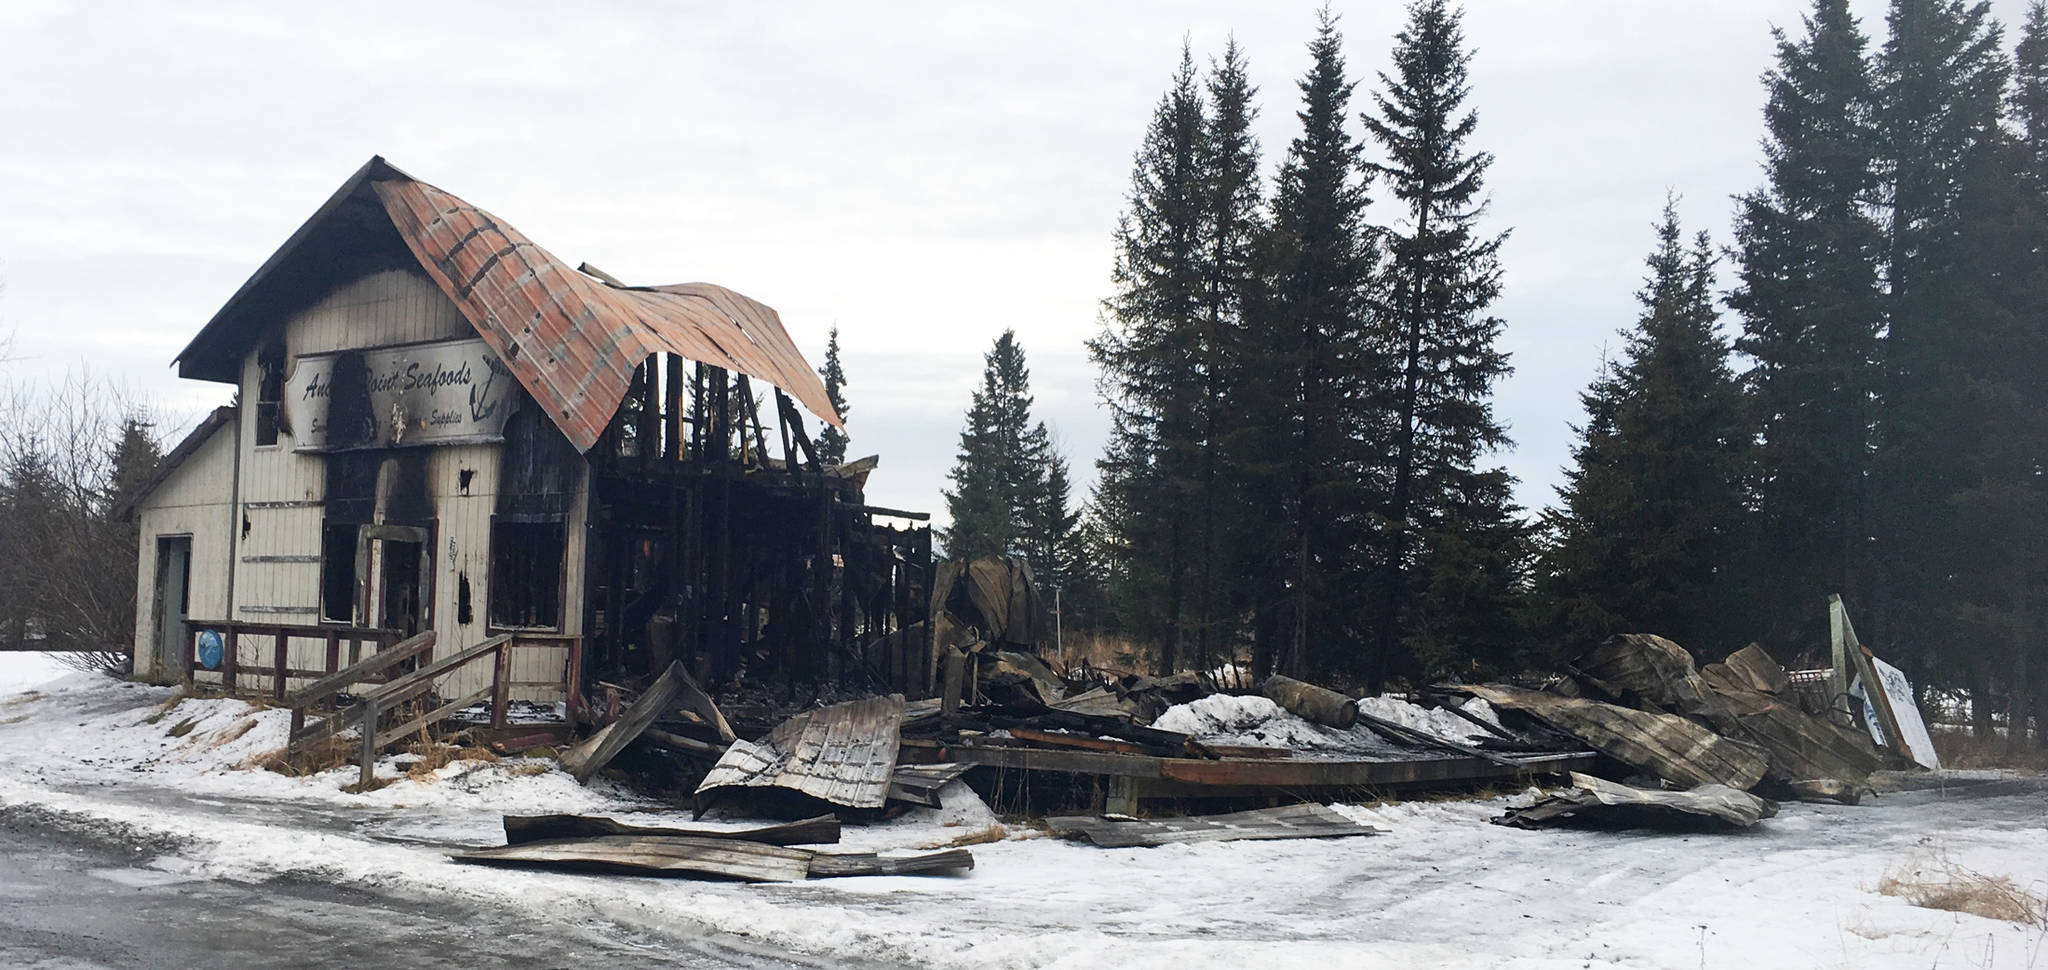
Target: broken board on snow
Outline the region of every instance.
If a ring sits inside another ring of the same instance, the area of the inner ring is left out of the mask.
[[[1511,809],[1494,823],[1532,829],[1568,817],[1579,819],[1624,815],[1647,819],[1677,815],[1710,818],[1738,827],[1747,827],[1777,812],[1774,802],[1719,784],[1702,785],[1687,791],[1646,790],[1574,772],[1570,776],[1574,788],[1545,797],[1527,808]]]
[[[898,765],[892,773],[888,799],[933,808],[942,807],[939,792],[943,786],[965,774],[972,766],[964,763],[940,763],[925,765]]]
[[[503,867],[721,879],[751,882],[786,882],[845,876],[918,874],[973,867],[972,855],[962,848],[911,856],[883,857],[870,853],[830,854],[753,842],[695,836],[618,835],[539,842],[455,853],[450,857],[457,862]]]
[[[1046,818],[1047,827],[1058,836],[1078,837],[1104,848],[1147,847],[1178,843],[1344,837],[1384,834],[1379,828],[1356,821],[1325,806],[1310,803],[1222,815],[1144,820],[1096,816],[1064,816]]]
[[[793,822],[725,830],[632,825],[606,817],[565,814],[534,815],[505,815],[503,821],[507,845],[517,845],[543,841],[604,836],[682,836],[755,842],[781,846],[812,844],[832,844],[840,842],[841,824],[836,817],[828,814]]]

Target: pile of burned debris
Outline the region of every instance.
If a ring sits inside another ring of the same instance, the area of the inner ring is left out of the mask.
[[[840,822],[866,822],[943,804],[942,789],[963,781],[996,808],[1043,819],[1052,833],[1110,848],[1238,839],[1323,838],[1377,834],[1373,819],[1318,802],[1363,802],[1397,789],[1538,785],[1543,797],[1496,820],[1520,828],[1598,819],[1747,827],[1775,813],[1777,799],[1859,800],[1877,769],[1910,765],[1902,724],[1918,725],[1918,713],[1857,644],[1852,686],[1815,693],[1800,682],[1848,683],[1825,672],[1788,673],[1755,644],[1702,668],[1682,646],[1652,634],[1618,635],[1577,659],[1541,688],[1504,683],[1439,685],[1411,697],[1355,697],[1280,675],[1245,691],[1198,672],[1159,677],[1048,663],[1032,646],[1041,623],[1028,573],[1003,560],[946,569],[932,625],[937,696],[907,701],[901,692],[790,707],[734,690],[713,698],[677,660],[637,693],[613,685],[604,725],[560,756],[564,767],[584,783],[626,754],[642,779],[652,772],[703,816],[804,819],[794,825],[738,829],[639,829],[608,819],[507,817],[507,846],[463,854],[466,862],[763,880],[950,871],[973,865],[965,848],[901,856],[848,855],[791,846],[835,843]]]
[[[1919,724],[1919,714],[1884,694],[1832,696],[1804,690],[1761,647],[1752,644],[1715,663],[1696,668],[1691,654],[1674,642],[1651,634],[1615,636],[1568,665],[1568,674],[1539,691],[1503,684],[1445,686],[1443,692],[1485,700],[1505,719],[1519,719],[1578,739],[1630,773],[1623,784],[1574,773],[1572,788],[1505,815],[1499,822],[1528,827],[1567,817],[1679,812],[1746,826],[1775,813],[1775,799],[1822,800],[1853,804],[1874,791],[1869,776],[1883,768],[1913,768],[1912,747],[1871,726],[1879,722]],[[1850,697],[1865,711],[1851,710]]]

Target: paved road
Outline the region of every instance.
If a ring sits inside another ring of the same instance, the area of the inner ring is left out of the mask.
[[[254,884],[208,878],[194,872],[164,846],[124,844],[39,811],[0,806],[0,967],[42,970],[115,970],[173,968],[272,970],[279,967],[392,969],[412,967],[491,968],[788,968],[821,966],[746,949],[739,941],[658,940],[604,923],[538,922],[529,915],[493,912],[446,900],[409,899],[289,878]]]

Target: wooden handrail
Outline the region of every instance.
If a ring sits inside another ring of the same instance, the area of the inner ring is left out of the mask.
[[[450,656],[432,662],[409,674],[383,685],[373,692],[373,696],[383,699],[399,694],[423,681],[431,680],[494,651],[514,638],[509,634],[502,634],[490,638]]]
[[[430,651],[436,642],[436,632],[429,630],[415,635],[337,672],[321,678],[291,694],[288,701],[293,707],[303,707],[322,702],[369,677],[403,661]]]

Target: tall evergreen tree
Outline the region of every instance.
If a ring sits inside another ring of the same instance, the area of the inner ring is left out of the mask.
[[[1567,649],[1588,647],[1609,635],[1625,632],[1657,632],[1696,650],[1724,652],[1743,642],[1744,598],[1733,580],[1746,518],[1745,487],[1750,433],[1743,392],[1729,364],[1730,348],[1718,332],[1714,290],[1714,252],[1703,232],[1687,250],[1674,203],[1667,200],[1639,299],[1643,312],[1625,338],[1624,358],[1616,369],[1602,373],[1584,395],[1589,414],[1564,485],[1557,489],[1563,504],[1545,517],[1554,537],[1545,571],[1551,599],[1559,605]]]
[[[1030,421],[1031,398],[1026,360],[1013,330],[1005,330],[986,355],[982,386],[973,393],[951,477],[954,487],[943,492],[951,524],[942,537],[947,555],[957,559],[1018,553],[1030,517],[1029,504],[1038,493],[1044,455],[1036,449]]]
[[[2021,306],[2034,308],[2023,316],[2033,322],[2027,333],[2036,346],[2048,341],[2048,301],[2048,0],[2035,0],[2029,6],[2016,52],[2010,116],[2015,122],[2024,174],[2020,186],[2021,241],[2008,254],[2030,260],[2031,274],[2022,286]],[[2011,736],[2016,745],[2026,743],[2025,719],[2029,706],[2035,721],[2036,740],[2048,743],[2048,622],[2037,608],[2031,648],[2017,682],[2024,685],[2025,695],[2014,705],[2016,725]],[[2048,414],[2048,381],[2034,380],[2025,391],[2026,406],[2038,415]],[[2037,461],[2032,502],[2040,503],[2048,493],[2048,479]],[[2036,572],[2032,588],[2037,592],[2048,585],[2048,577]],[[2034,456],[2048,455],[2048,447],[2035,447]],[[2048,435],[2048,427],[2036,424],[2036,434]]]
[[[1254,672],[1261,676],[1271,669],[1298,675],[1316,667],[1353,666],[1342,645],[1356,640],[1360,540],[1374,490],[1365,477],[1365,458],[1381,439],[1367,393],[1374,364],[1366,339],[1367,291],[1375,262],[1363,219],[1368,200],[1361,175],[1359,146],[1345,126],[1354,83],[1347,79],[1337,18],[1325,7],[1309,50],[1313,63],[1299,83],[1301,132],[1291,143],[1280,167],[1263,254],[1266,284],[1251,313],[1259,338],[1241,362],[1242,391],[1227,441],[1249,498],[1247,509],[1261,525],[1246,551],[1254,600]]]
[[[1130,557],[1121,565],[1123,612],[1136,635],[1160,643],[1159,671],[1170,672],[1187,656],[1189,592],[1201,551],[1197,527],[1210,385],[1205,372],[1215,354],[1205,315],[1204,202],[1205,111],[1191,50],[1185,45],[1171,87],[1158,105],[1133,167],[1132,188],[1118,229],[1114,295],[1106,301],[1102,331],[1087,347],[1101,374],[1099,386],[1111,416],[1111,438],[1104,460],[1098,463],[1099,491],[1125,514],[1102,524],[1119,534],[1115,547]]]
[[[943,537],[946,554],[957,559],[1009,554],[1023,557],[1042,584],[1061,585],[1067,582],[1077,558],[1078,513],[1071,509],[1071,487],[1066,459],[1058,453],[1044,422],[1032,422],[1028,367],[1014,331],[1005,331],[985,358],[984,385],[973,395],[955,467],[950,474],[955,486],[944,494],[952,524]]]
[[[847,381],[842,365],[838,340],[838,328],[835,324],[830,331],[824,363],[819,372],[823,379],[828,398],[837,416],[844,422],[850,410],[844,392]],[[828,465],[844,463],[850,442],[847,432],[838,427],[826,425],[816,440],[818,461]]]
[[[1867,207],[1876,187],[1871,119],[1874,97],[1862,31],[1846,0],[1815,0],[1798,41],[1777,30],[1776,66],[1766,74],[1765,185],[1739,198],[1735,229],[1738,284],[1727,300],[1743,319],[1736,348],[1754,361],[1745,376],[1759,437],[1754,480],[1758,540],[1744,570],[1754,577],[1760,639],[1784,652],[1826,642],[1824,597],[1836,591],[1862,603],[1872,589],[1868,483],[1877,386],[1877,341],[1883,317],[1877,270],[1883,239]]]
[[[1213,64],[1205,83],[1210,109],[1203,132],[1200,160],[1203,207],[1201,250],[1202,288],[1202,424],[1197,504],[1199,511],[1193,657],[1200,669],[1209,669],[1218,646],[1236,655],[1232,636],[1245,605],[1245,531],[1259,527],[1245,513],[1244,482],[1235,473],[1224,434],[1236,409],[1239,381],[1265,335],[1253,328],[1246,307],[1256,299],[1259,286],[1258,244],[1264,231],[1259,145],[1250,128],[1257,114],[1246,58],[1232,38],[1219,61]]]
[[[1888,16],[1889,36],[1877,59],[1879,167],[1887,210],[1885,270],[1888,292],[1877,472],[1884,513],[1877,525],[1885,583],[1875,634],[1923,680],[1938,667],[1967,671],[1980,691],[1987,671],[1967,665],[1967,655],[1940,658],[1941,647],[1963,642],[1943,614],[1955,599],[1951,563],[1958,554],[1954,500],[1967,460],[1956,445],[1981,419],[1961,406],[1982,362],[1971,360],[1959,328],[1972,327],[1962,308],[1972,301],[1977,282],[1962,240],[1978,231],[1965,210],[1970,170],[1995,150],[2009,64],[2000,47],[2001,28],[1989,18],[1989,4],[1954,0],[1893,0]]]
[[[1500,650],[1505,618],[1467,613],[1475,602],[1494,610],[1513,600],[1509,588],[1452,603],[1434,595],[1416,579],[1442,570],[1435,557],[1467,558],[1487,544],[1521,541],[1501,525],[1513,518],[1504,471],[1479,469],[1481,459],[1510,443],[1490,404],[1493,386],[1512,370],[1497,343],[1503,321],[1486,313],[1501,291],[1498,252],[1506,235],[1482,235],[1476,228],[1484,211],[1483,180],[1493,156],[1467,147],[1478,118],[1466,105],[1470,51],[1465,48],[1460,12],[1446,0],[1415,0],[1394,48],[1392,76],[1383,72],[1365,126],[1386,153],[1386,161],[1370,165],[1402,206],[1400,222],[1382,230],[1390,260],[1379,286],[1376,342],[1385,358],[1384,406],[1394,419],[1384,476],[1389,480],[1373,650],[1367,669],[1369,686],[1377,686],[1404,649],[1429,654],[1411,661],[1477,657]]]

